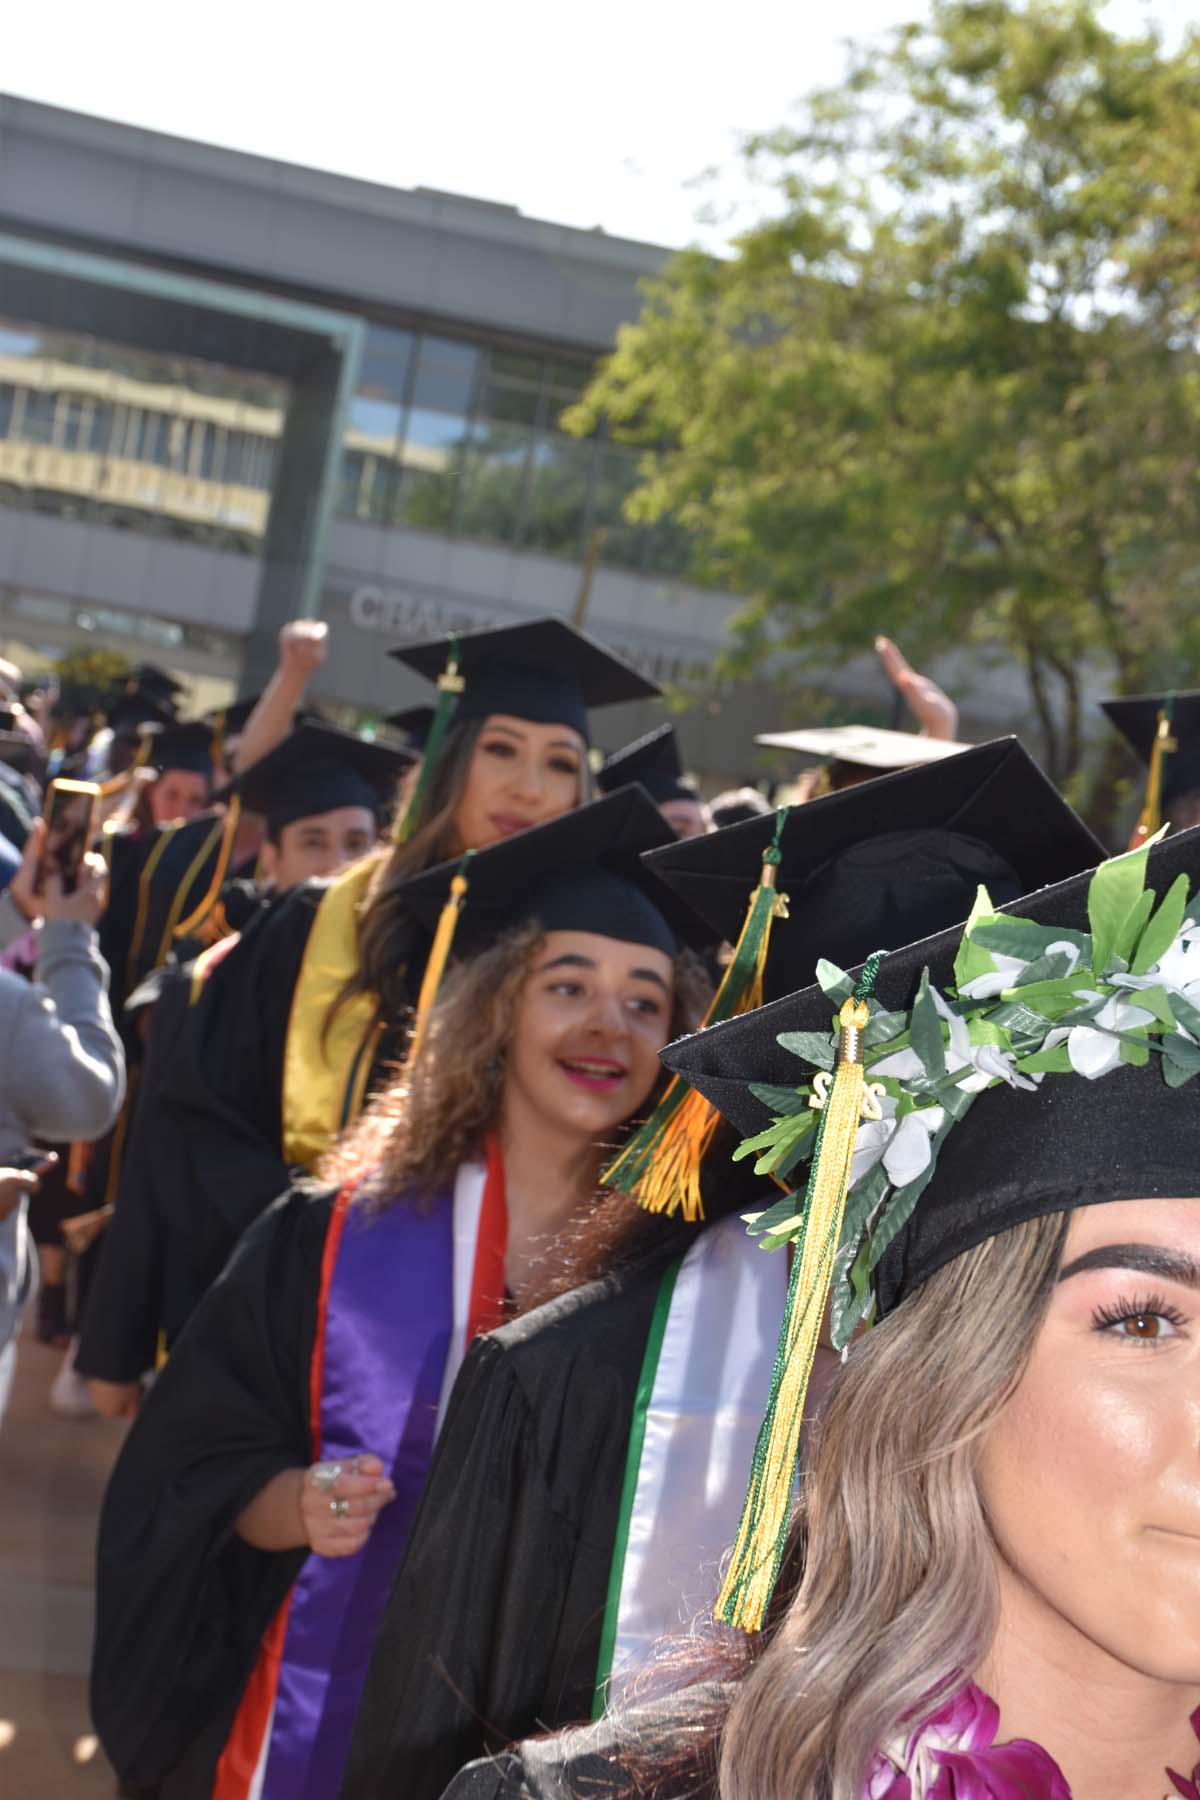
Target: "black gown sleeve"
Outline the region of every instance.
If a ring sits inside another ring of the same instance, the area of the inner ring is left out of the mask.
[[[283,1158],[281,1109],[283,1060],[292,998],[321,889],[306,886],[280,898],[256,917],[239,942],[212,968],[179,1036],[157,1091],[157,1106],[136,1148],[159,1215],[168,1266],[163,1323],[171,1343],[223,1266],[242,1232],[288,1187],[295,1175]]]
[[[408,1545],[388,1603],[366,1684],[341,1792],[343,1800],[436,1800],[457,1769],[534,1731],[590,1717],[633,1399],[658,1277],[623,1296],[609,1280],[573,1292],[471,1346],[457,1381]]]
[[[217,1718],[232,1716],[264,1631],[305,1558],[301,1551],[269,1555],[255,1550],[233,1535],[236,1516],[275,1474],[310,1461],[307,1392],[323,1246],[331,1208],[331,1194],[299,1191],[281,1201],[250,1233],[191,1321],[142,1407],[115,1466],[102,1507],[97,1552],[97,1612],[91,1695],[96,1728],[115,1768],[133,1786],[155,1786]]]
[[[190,971],[184,967],[161,971],[160,996],[152,1008],[112,1219],[100,1240],[98,1264],[89,1289],[75,1361],[78,1373],[117,1383],[133,1382],[155,1365],[163,1315],[166,1268],[165,1236],[152,1180],[150,1147],[158,1125],[158,1093],[187,1020],[190,992]]]

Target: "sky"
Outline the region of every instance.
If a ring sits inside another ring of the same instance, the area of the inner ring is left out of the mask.
[[[757,203],[736,169],[739,134],[780,125],[800,93],[839,80],[848,39],[870,39],[925,12],[926,0],[649,0],[289,0],[105,0],[61,0],[52,8],[16,4],[4,8],[0,90],[154,129],[400,187],[425,186],[514,204],[527,215],[674,247],[696,241],[716,249],[728,227],[698,222],[703,209],[744,219]],[[1125,30],[1152,20],[1173,39],[1196,14],[1195,0],[1108,0],[1107,21]]]

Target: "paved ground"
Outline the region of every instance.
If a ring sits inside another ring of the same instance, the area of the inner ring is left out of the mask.
[[[87,1711],[86,1682],[92,1623],[92,1545],[100,1497],[124,1427],[98,1420],[82,1423],[58,1420],[45,1405],[45,1395],[61,1356],[26,1337],[21,1342],[14,1391],[0,1434],[0,1794],[7,1800],[64,1800],[115,1793],[115,1781],[92,1735]]]

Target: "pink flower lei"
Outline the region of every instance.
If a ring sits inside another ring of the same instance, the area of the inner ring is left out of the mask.
[[[1053,1758],[1037,1745],[1025,1739],[999,1745],[994,1742],[999,1726],[999,1710],[992,1700],[973,1684],[967,1684],[909,1735],[892,1740],[873,1760],[862,1800],[1072,1800],[1070,1788]],[[1168,1769],[1166,1773],[1181,1800],[1200,1800],[1200,1762],[1188,1778]],[[1190,1722],[1200,1738],[1200,1712],[1198,1708]]]

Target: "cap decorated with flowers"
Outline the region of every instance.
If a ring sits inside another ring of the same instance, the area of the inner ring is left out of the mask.
[[[808,1374],[827,1302],[834,1348],[896,1307],[930,1275],[985,1239],[1031,1218],[1083,1205],[1125,1199],[1200,1196],[1200,1088],[1188,1085],[1200,1071],[1200,829],[1152,844],[998,910],[982,889],[968,923],[848,972],[822,961],[815,986],[669,1046],[663,1060],[716,1105],[744,1136],[737,1153],[787,1188],[777,1203],[746,1221],[766,1251],[792,1246],[792,1272],[772,1395],[755,1458],[747,1505],[718,1612],[731,1623],[757,1629],[774,1584],[787,1523]]]

